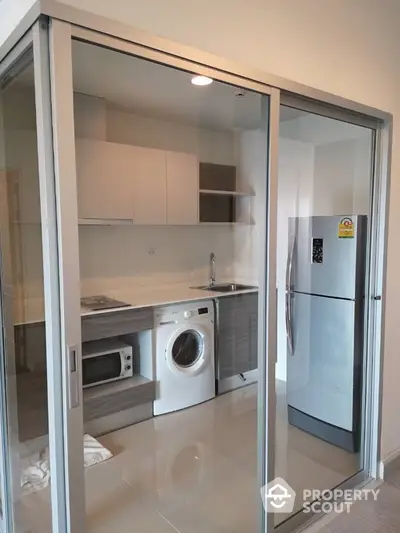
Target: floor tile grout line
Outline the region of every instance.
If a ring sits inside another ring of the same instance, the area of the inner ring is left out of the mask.
[[[181,531],[175,527],[173,523],[172,523],[157,509],[155,509],[156,513],[160,515],[160,517],[170,525],[177,533],[181,533]]]

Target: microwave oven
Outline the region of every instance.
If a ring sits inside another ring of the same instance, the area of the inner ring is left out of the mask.
[[[117,339],[106,339],[99,341],[93,341],[87,342],[82,345],[82,383],[84,388],[107,383],[131,377],[133,376],[133,358],[132,347]]]

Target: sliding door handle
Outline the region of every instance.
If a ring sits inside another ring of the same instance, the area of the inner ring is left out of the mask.
[[[77,364],[78,356],[78,350],[77,346],[70,346],[67,351],[68,357],[67,364],[68,388],[68,405],[69,409],[72,409],[78,407],[80,402],[79,377]]]

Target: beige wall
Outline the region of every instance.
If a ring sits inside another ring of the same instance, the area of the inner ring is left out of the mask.
[[[20,20],[34,3],[36,0],[3,0],[0,4],[0,46],[7,37],[13,30]]]
[[[384,380],[384,409],[382,435],[384,457],[400,448],[400,389],[397,384],[400,367],[398,355],[400,336],[397,305],[400,295],[400,280],[397,273],[400,267],[400,251],[396,241],[400,225],[400,183],[397,177],[400,170],[400,154],[396,148],[400,132],[400,121],[396,119],[400,111],[399,89],[398,30],[400,23],[400,5],[392,0],[221,0],[146,0],[117,0],[110,2],[103,0],[67,0],[66,3],[113,18],[151,32],[245,64],[249,64],[286,78],[392,112],[395,117],[391,196],[391,211],[389,229],[388,288],[386,307],[386,338]],[[6,31],[4,21],[0,26],[0,43],[2,39],[1,30]],[[8,7],[16,2],[2,0]],[[4,9],[0,6],[0,20]]]

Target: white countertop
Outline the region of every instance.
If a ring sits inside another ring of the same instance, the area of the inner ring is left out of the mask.
[[[224,293],[193,288],[186,283],[180,284],[174,284],[155,287],[140,287],[132,290],[116,291],[104,291],[105,295],[130,304],[130,306],[122,308],[94,311],[89,310],[82,308],[81,316],[83,316],[113,312],[129,309],[133,309],[147,307],[159,307],[165,305],[181,303],[187,301],[192,301],[212,299],[238,294],[255,292],[259,289],[255,288]]]
[[[130,309],[136,309],[146,307],[158,307],[171,304],[176,304],[188,301],[206,300],[219,298],[237,294],[241,294],[257,292],[257,288],[236,291],[225,293],[191,288],[187,282],[183,283],[173,283],[154,287],[145,286],[130,288],[125,290],[105,291],[101,293],[107,296],[124,302],[130,305],[126,307],[94,311],[85,308],[81,308],[81,316],[90,316],[98,314],[102,314],[119,312]],[[44,313],[44,304],[42,299],[37,298],[24,300],[23,309],[19,308],[15,309],[16,315],[16,323],[23,324],[39,322],[43,321]],[[195,287],[202,283],[194,283]],[[223,281],[218,281],[218,283],[226,283]],[[227,283],[233,282],[230,279]]]

